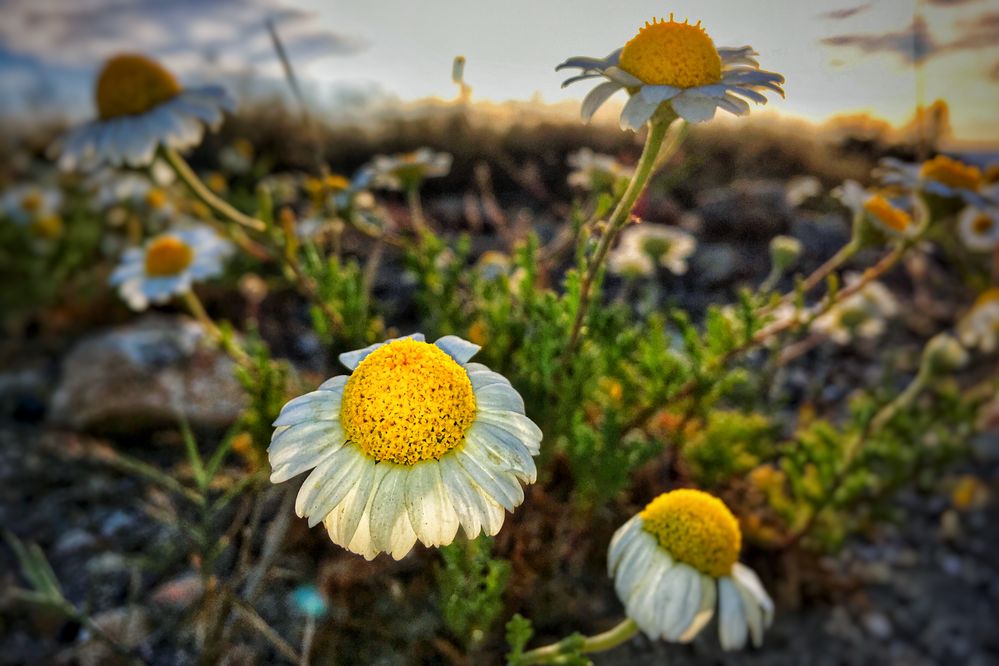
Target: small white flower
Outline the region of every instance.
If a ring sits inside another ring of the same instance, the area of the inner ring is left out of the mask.
[[[866,189],[853,180],[847,180],[834,193],[852,212],[854,216],[861,215],[869,225],[891,238],[899,238],[910,237],[915,234],[920,225],[919,220],[924,220],[927,213],[922,203],[913,197],[890,200],[879,194]]]
[[[925,193],[948,199],[960,198],[970,204],[982,204],[982,198],[979,194],[983,181],[980,169],[944,155],[938,155],[920,164],[910,163],[894,158],[885,158],[881,160],[875,173],[885,185],[901,187],[908,191]]]
[[[183,88],[170,72],[149,58],[130,54],[114,56],[104,65],[96,84],[96,99],[99,115],[98,119],[71,130],[52,147],[61,169],[88,169],[102,165],[142,167],[152,163],[157,147],[162,146],[183,150],[201,142],[204,124],[214,129],[221,123],[224,111],[232,111],[236,104],[220,86]]]
[[[682,489],[662,494],[624,524],[613,536],[608,552],[608,569],[627,614],[649,638],[677,642],[690,642],[712,618],[717,606],[720,643],[724,650],[741,649],[749,637],[756,648],[762,644],[763,632],[773,621],[774,605],[754,572],[737,561],[741,545],[741,535],[737,520],[720,500],[702,491]]]
[[[799,207],[808,200],[821,194],[822,192],[822,185],[820,180],[813,176],[796,176],[789,181],[785,188],[785,198],[789,206],[794,207]]]
[[[378,154],[366,168],[368,173],[357,176],[366,182],[370,178],[371,186],[392,190],[404,190],[419,186],[426,178],[446,176],[450,172],[452,157],[449,153],[435,152],[426,146],[413,152],[388,156]]]
[[[52,186],[33,184],[16,185],[5,191],[0,199],[0,207],[5,215],[14,222],[21,225],[29,225],[38,220],[59,215],[63,200],[63,193],[59,188]]]
[[[749,114],[749,105],[743,97],[762,105],[768,101],[761,91],[769,90],[783,95],[783,75],[762,70],[754,58],[757,54],[751,47],[717,48],[701,27],[673,21],[672,14],[670,20],[647,23],[631,41],[605,58],[572,57],[555,69],[578,68],[582,73],[566,80],[563,87],[577,81],[593,78],[606,79],[587,94],[582,104],[581,113],[583,120],[588,122],[599,107],[617,91],[624,89],[631,95],[620,115],[620,128],[638,131],[662,105],[667,104],[680,117],[691,122],[703,122],[713,118],[718,107],[739,116]]]
[[[980,295],[971,309],[958,324],[957,331],[961,343],[970,348],[976,347],[987,353],[993,353],[999,346],[999,288],[991,288]]]
[[[118,287],[119,293],[132,309],[141,311],[147,308],[149,303],[160,304],[167,302],[171,297],[189,291],[193,282],[214,277],[222,273],[225,261],[233,252],[233,245],[219,236],[209,227],[197,224],[158,235],[148,240],[142,248],[131,248],[124,253],[118,266],[110,277],[110,285]]]
[[[882,335],[886,326],[886,319],[896,316],[898,312],[898,304],[892,293],[879,282],[873,281],[835,305],[814,321],[814,328],[842,346],[848,344],[855,338],[872,339]],[[862,277],[858,274],[847,274],[846,279],[846,287],[850,287],[858,282]]]
[[[977,252],[993,252],[999,245],[999,204],[991,204],[983,207],[973,206],[967,206],[960,214],[958,218],[958,230],[961,240],[968,249]]]
[[[287,402],[274,424],[276,428],[268,451],[274,484],[310,471],[298,494],[295,513],[308,519],[310,527],[322,521],[332,541],[370,560],[383,551],[401,560],[418,540],[429,547],[452,543],[460,526],[468,538],[498,533],[508,512],[524,501],[522,484],[537,480],[533,456],[539,454],[542,432],[525,414],[524,401],[504,377],[469,359],[481,348],[456,336],[446,336],[429,345],[418,333],[340,355],[340,360],[353,374],[333,377],[313,392]]]
[[[642,223],[626,228],[621,235],[621,241],[608,258],[608,267],[613,273],[651,276],[656,263],[677,275],[685,274],[688,269],[687,260],[697,248],[696,239],[688,233],[675,227],[650,223]]]
[[[634,169],[623,165],[610,155],[595,152],[585,146],[567,157],[567,163],[573,169],[567,179],[568,185],[585,190],[613,190],[617,184],[630,178],[634,174]]]

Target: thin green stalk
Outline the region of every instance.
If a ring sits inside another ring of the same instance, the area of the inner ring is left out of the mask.
[[[266,231],[266,225],[261,221],[239,211],[222,199],[214,194],[200,179],[183,157],[172,148],[161,147],[160,153],[182,181],[200,201],[224,217],[240,225],[258,232]]]
[[[522,665],[533,664],[556,663],[560,657],[574,652],[585,654],[609,650],[627,641],[637,633],[638,627],[634,620],[628,618],[623,621],[608,631],[583,639],[580,645],[578,636],[572,636],[552,644],[526,652],[521,657],[518,664]]]
[[[592,286],[617,235],[629,221],[632,208],[645,188],[654,169],[667,132],[672,121],[677,117],[673,113],[661,115],[657,114],[649,123],[649,131],[642,153],[631,180],[626,190],[607,223],[607,228],[600,241],[580,285],[580,301],[564,355],[564,360],[568,361],[578,345],[586,315],[590,305]]]
[[[234,361],[241,365],[246,366],[251,365],[251,360],[247,353],[229,336],[225,335],[208,314],[202,303],[193,290],[189,289],[183,296],[184,301],[190,312],[218,342]]]
[[[406,189],[407,201],[411,218],[413,229],[420,239],[427,231],[427,224],[424,214],[418,185],[411,185]]]

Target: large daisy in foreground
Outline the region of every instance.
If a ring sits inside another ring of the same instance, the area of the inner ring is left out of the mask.
[[[340,360],[353,374],[333,377],[315,391],[292,400],[281,410],[268,452],[272,469],[271,482],[279,483],[312,469],[297,496],[296,513],[309,521],[310,527],[323,521],[332,541],[370,560],[383,551],[400,560],[418,540],[429,547],[452,543],[460,525],[467,537],[496,534],[503,524],[505,511],[511,511],[525,499],[521,483],[534,483],[537,472],[532,456],[539,454],[542,432],[525,414],[523,399],[504,377],[469,359],[481,348],[456,336],[446,336],[431,344],[419,333],[340,355]]]
[[[625,605],[627,614],[649,638],[685,643],[693,639],[710,620],[718,607],[720,641],[724,650],[743,648],[748,636],[757,647],[762,644],[763,631],[773,622],[773,603],[754,572],[737,561],[741,545],[741,534],[737,520],[721,500],[699,490],[681,489],[662,494],[617,530],[610,544],[608,559],[609,573],[614,579],[617,595]]]
[[[182,150],[198,144],[203,137],[203,124],[214,129],[221,123],[224,111],[232,111],[236,105],[221,86],[183,88],[171,73],[156,62],[142,55],[126,54],[113,57],[106,62],[98,78],[95,94],[99,118],[68,132],[54,147],[60,169],[88,169],[101,165],[142,167],[151,163],[159,146]]]
[[[618,90],[625,89],[630,96],[619,118],[622,129],[639,130],[662,105],[667,103],[677,115],[691,122],[702,122],[713,118],[718,107],[739,116],[749,114],[748,100],[761,104],[768,102],[761,91],[770,90],[783,96],[783,75],[759,69],[752,47],[716,48],[711,39],[699,25],[675,22],[671,14],[669,21],[654,20],[646,24],[631,41],[605,58],[573,57],[560,64],[556,69],[579,68],[581,73],[566,80],[563,87],[580,80],[606,78],[584,98],[581,111],[584,121],[589,121],[597,109]]]

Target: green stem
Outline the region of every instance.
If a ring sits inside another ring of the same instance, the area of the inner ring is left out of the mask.
[[[585,654],[609,650],[627,641],[637,633],[638,627],[634,620],[627,618],[608,631],[583,639],[581,647],[577,637],[570,637],[549,645],[526,652],[521,657],[518,663],[522,665],[552,663],[560,657],[575,652]]]
[[[424,214],[418,185],[412,185],[406,189],[407,196],[407,200],[414,232],[421,238],[427,230],[426,220]]]
[[[262,232],[266,230],[266,225],[261,221],[241,212],[216,195],[203,183],[183,157],[172,148],[161,147],[160,151],[162,156],[173,169],[178,176],[199,200],[225,218],[255,231]]]
[[[251,360],[245,351],[234,342],[230,336],[225,335],[208,314],[202,303],[193,290],[189,290],[183,294],[184,302],[192,314],[216,340],[235,362],[246,367],[251,364]]]
[[[617,235],[629,221],[632,208],[646,186],[657,162],[664,139],[671,123],[677,117],[671,113],[661,115],[657,113],[649,123],[649,131],[642,153],[631,180],[626,190],[607,223],[607,228],[600,241],[580,285],[580,301],[563,359],[567,361],[575,350],[580,338],[583,326],[590,304],[592,286]]]

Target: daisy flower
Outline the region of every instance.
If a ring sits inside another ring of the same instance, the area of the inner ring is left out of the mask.
[[[446,176],[450,171],[453,157],[447,153],[434,151],[426,146],[413,152],[389,156],[381,155],[375,156],[367,169],[369,173],[372,186],[392,190],[408,190],[418,187],[426,178]]]
[[[919,226],[911,213],[905,209],[907,203],[922,216],[924,212],[917,199],[904,202],[900,200],[891,201],[883,195],[866,189],[853,180],[847,180],[835,193],[842,203],[850,209],[855,217],[861,215],[868,226],[877,230],[889,238],[911,237]]]
[[[523,400],[504,377],[469,359],[481,348],[456,336],[445,336],[430,345],[420,333],[339,355],[340,361],[353,372],[329,379],[315,391],[292,400],[283,407],[268,451],[274,484],[311,470],[297,496],[296,514],[307,518],[310,526],[323,522],[332,541],[370,560],[383,551],[400,560],[418,541],[430,547],[453,542],[460,525],[467,538],[498,533],[507,511],[511,511],[525,499],[521,483],[534,483],[537,472],[532,456],[539,454],[542,432],[525,414]]]
[[[911,191],[920,191],[947,199],[961,198],[971,203],[979,203],[982,199],[977,195],[983,184],[983,177],[979,168],[944,155],[938,155],[920,164],[909,163],[895,158],[886,158],[882,159],[876,172],[882,183],[901,187]]]
[[[675,227],[649,223],[628,226],[622,234],[621,242],[608,258],[608,268],[613,272],[620,274],[635,274],[645,276],[651,275],[656,263],[677,275],[685,274],[688,268],[687,260],[695,251],[697,244],[696,239],[690,234]]]
[[[57,187],[32,184],[24,184],[11,187],[0,198],[0,208],[6,216],[16,223],[23,225],[29,225],[40,219],[58,215],[63,202],[63,195],[61,190]]]
[[[999,204],[992,204],[982,208],[975,206],[967,206],[960,214],[958,218],[958,230],[961,240],[968,249],[977,252],[991,252],[999,246]]]
[[[987,353],[993,353],[999,346],[999,288],[992,288],[981,294],[969,312],[958,324],[957,331],[961,343],[970,348],[976,347]]]
[[[623,165],[611,155],[596,153],[589,148],[584,147],[568,156],[567,163],[573,169],[567,179],[568,185],[585,190],[594,191],[613,191],[618,184],[632,177],[634,169]]]
[[[150,302],[157,304],[165,303],[173,296],[189,291],[193,282],[217,276],[222,273],[225,260],[233,253],[233,246],[209,227],[202,225],[192,225],[155,236],[147,241],[142,248],[131,248],[124,253],[120,263],[110,277],[110,283],[118,288],[119,293],[132,309],[139,311],[146,309]]]
[[[741,534],[738,522],[722,501],[700,490],[681,489],[661,494],[618,529],[609,546],[608,569],[627,614],[649,638],[678,642],[690,642],[711,619],[717,606],[720,641],[724,650],[741,649],[749,637],[757,648],[762,644],[763,632],[772,622],[775,607],[755,573],[737,561],[741,545]]]
[[[183,88],[170,72],[154,61],[142,55],[124,54],[108,59],[99,75],[96,88],[97,119],[70,131],[54,147],[60,169],[88,169],[101,164],[143,166],[150,164],[158,147],[185,149],[198,144],[202,139],[204,123],[214,129],[221,123],[224,110],[232,111],[236,104],[220,86]]]
[[[760,91],[770,90],[783,96],[783,75],[761,70],[751,47],[717,48],[701,26],[675,22],[671,14],[669,21],[654,20],[643,27],[624,47],[613,52],[605,58],[573,57],[560,64],[556,69],[579,68],[581,73],[566,80],[563,87],[575,82],[592,78],[605,78],[584,98],[581,110],[582,119],[588,122],[599,107],[618,90],[625,89],[630,96],[621,113],[620,122],[622,129],[639,130],[664,103],[680,117],[691,122],[703,122],[713,118],[718,107],[737,115],[749,114],[749,105],[743,98],[765,105],[767,99]]]
[[[881,336],[886,328],[885,319],[898,315],[898,304],[891,292],[880,282],[872,281],[858,291],[839,302],[815,320],[814,327],[838,344],[845,345],[855,338],[872,339]],[[845,279],[848,288],[862,278],[859,274],[848,274]]]
[[[89,179],[89,186],[94,189],[93,204],[98,210],[106,210],[118,205],[126,205],[130,210],[147,215],[152,221],[163,221],[172,217],[175,209],[163,187],[156,184],[144,174],[135,172],[123,172],[112,169],[102,169]]]

